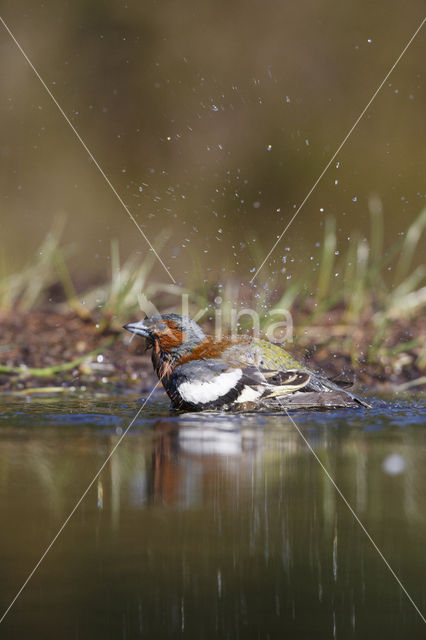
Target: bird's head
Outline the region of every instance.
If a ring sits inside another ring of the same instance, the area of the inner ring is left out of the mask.
[[[206,336],[201,328],[197,323],[186,316],[182,316],[178,314],[170,313],[171,314],[156,315],[150,316],[139,322],[127,324],[123,327],[129,331],[145,338],[147,342],[147,348],[153,348],[155,354],[160,357],[179,358],[189,352],[197,345],[204,340]]]

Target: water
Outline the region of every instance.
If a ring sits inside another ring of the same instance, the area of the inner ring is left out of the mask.
[[[287,417],[282,415],[171,414],[162,394],[147,405],[62,533],[0,627],[0,637],[11,638],[246,638],[425,638],[425,625]],[[4,611],[114,446],[141,404],[135,397],[10,398],[0,418],[0,538],[1,560],[0,605]],[[421,396],[374,401],[373,410],[294,414],[295,420],[421,611],[426,614],[426,530],[425,493],[426,403]]]

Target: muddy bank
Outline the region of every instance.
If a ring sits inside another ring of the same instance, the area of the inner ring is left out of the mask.
[[[0,342],[0,392],[18,391],[25,393],[35,388],[56,391],[69,389],[115,391],[129,390],[139,392],[150,391],[156,379],[153,373],[149,353],[144,352],[144,341],[136,338],[117,328],[101,332],[95,322],[81,319],[78,315],[37,311],[27,314],[11,314],[0,316],[1,333]],[[424,388],[426,372],[426,363],[422,360],[424,352],[425,319],[419,319],[408,326],[395,323],[388,339],[389,347],[385,353],[377,353],[374,359],[369,356],[370,338],[369,325],[366,321],[355,329],[345,326],[336,311],[317,321],[314,326],[304,327],[296,337],[294,345],[288,345],[288,350],[307,365],[332,377],[336,376],[354,380],[355,387],[371,389]],[[352,348],[355,340],[357,346],[358,359],[351,358],[349,344]],[[303,318],[299,318],[298,326],[303,326]]]

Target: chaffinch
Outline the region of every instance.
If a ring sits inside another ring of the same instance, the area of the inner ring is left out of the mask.
[[[154,369],[161,381],[175,409],[192,410],[243,408],[331,408],[368,406],[360,399],[331,381],[305,368],[281,347],[266,340],[246,336],[226,337],[219,339],[206,335],[199,325],[188,317],[172,313],[147,317],[139,322],[126,324],[123,328],[147,339],[147,349],[152,348],[152,361]]]

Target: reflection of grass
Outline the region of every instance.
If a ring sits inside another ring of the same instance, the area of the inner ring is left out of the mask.
[[[288,278],[288,264],[278,279],[265,267],[257,278],[255,288],[243,287],[235,280],[229,279],[221,290],[213,284],[192,289],[192,304],[200,308],[215,308],[214,298],[220,295],[223,328],[230,324],[232,308],[251,307],[261,310],[262,329],[266,330],[270,322],[276,320],[271,312],[286,309],[294,312],[296,334],[301,347],[319,344],[331,353],[340,353],[357,365],[362,342],[364,360],[394,370],[394,362],[401,361],[403,353],[416,351],[411,360],[421,370],[426,364],[426,350],[421,340],[421,328],[411,332],[411,324],[415,324],[426,304],[425,265],[414,267],[414,259],[426,227],[426,209],[422,211],[403,236],[385,250],[383,215],[380,202],[373,198],[370,203],[371,225],[368,239],[353,233],[345,250],[341,248],[334,219],[326,219],[322,246],[307,261],[306,270],[301,276]],[[48,297],[52,286],[62,285],[65,299],[60,308],[65,312],[76,312],[83,320],[93,320],[100,332],[141,313],[141,297],[150,300],[162,310],[166,308],[180,311],[178,297],[183,291],[178,287],[153,281],[151,276],[156,257],[149,250],[143,258],[131,256],[121,265],[117,242],[113,242],[111,249],[111,274],[108,280],[85,292],[77,294],[66,263],[69,250],[60,246],[63,223],[59,221],[41,246],[34,262],[19,274],[5,275],[6,265],[0,264],[0,311],[15,311],[27,313],[41,305]],[[251,319],[242,316],[240,326],[243,331],[251,327]],[[155,243],[160,251],[168,236],[164,233]],[[263,256],[257,245],[258,257],[257,264]]]

